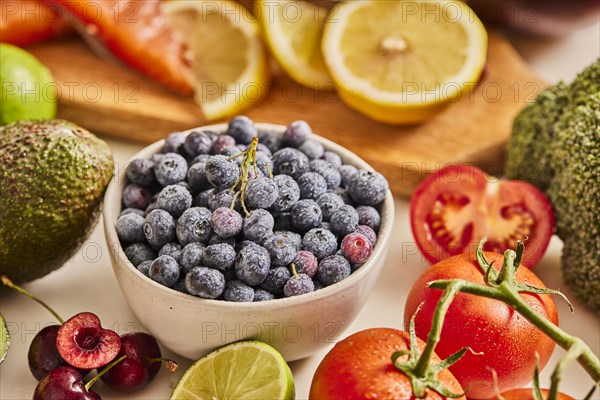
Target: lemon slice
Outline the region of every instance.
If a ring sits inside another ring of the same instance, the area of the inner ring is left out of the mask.
[[[332,81],[326,68],[321,51],[321,40],[323,28],[326,23],[328,13],[326,9],[315,4],[303,1],[281,0],[276,1],[268,0],[258,0],[256,4],[267,42],[271,51],[281,66],[294,80],[303,85],[316,89],[324,89],[331,85]]]
[[[171,395],[171,400],[204,399],[234,399],[238,400],[251,399],[269,399],[273,400],[294,399],[295,395],[294,381],[290,370],[282,356],[272,347],[262,342],[256,341],[241,341],[223,347],[211,352],[194,363],[184,374],[174,389]]]
[[[201,106],[206,118],[210,120],[222,118],[236,114],[258,102],[267,91],[268,71],[265,50],[260,37],[260,26],[254,17],[239,4],[231,1],[172,0],[161,3],[173,29],[187,42],[192,62],[192,69],[196,83],[195,101]]]
[[[466,89],[473,88],[479,79],[485,63],[487,50],[487,33],[481,22],[470,8],[461,1],[387,1],[370,0],[341,3],[333,16],[338,23],[326,23],[323,34],[322,51],[330,73],[339,88],[339,94],[348,105],[376,120],[394,124],[407,124],[420,122],[431,117],[444,108],[449,102],[458,100]]]

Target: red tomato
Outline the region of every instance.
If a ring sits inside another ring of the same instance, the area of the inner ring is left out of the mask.
[[[536,353],[539,354],[540,369],[544,367],[554,350],[555,342],[515,311],[500,301],[469,294],[459,293],[450,304],[445,318],[440,341],[435,350],[440,357],[445,358],[464,347],[469,347],[475,352],[483,352],[482,356],[468,352],[449,369],[467,392],[468,397],[474,399],[484,399],[493,398],[495,394],[490,367],[497,372],[500,392],[522,387],[532,380],[536,361]],[[416,315],[415,326],[417,337],[426,338],[430,330],[433,314],[442,290],[427,288],[428,283],[435,280],[459,278],[484,285],[484,277],[474,258],[466,254],[448,258],[432,266],[421,275],[413,285],[408,295],[404,313],[404,321],[409,321],[419,305],[423,303],[421,311]],[[520,296],[535,310],[557,325],[558,317],[555,304],[551,296],[524,293]],[[530,269],[520,267],[515,276],[517,281],[542,288],[546,287]],[[499,270],[504,256],[486,251],[485,256]]]
[[[516,389],[501,393],[505,400],[534,400],[532,393],[532,388],[524,388],[522,389]],[[570,396],[564,394],[559,392],[555,400],[576,400]],[[544,399],[548,399],[549,390],[545,389],[541,389],[542,395]]]
[[[466,165],[450,165],[428,176],[418,187],[412,198],[410,206],[410,218],[412,230],[417,244],[427,260],[433,263],[440,261],[450,256],[468,252],[474,253],[478,243],[484,237],[488,237],[485,250],[502,253],[509,248],[516,249],[516,241],[527,239],[523,264],[531,269],[543,256],[553,232],[554,220],[551,204],[542,192],[527,182],[499,180],[489,176],[478,168]]]
[[[396,329],[388,328],[373,328],[358,332],[337,343],[321,362],[316,371],[311,384],[309,399],[315,400],[336,399],[416,399],[413,394],[409,379],[391,363],[391,356],[395,351],[406,350],[409,345],[409,337],[407,333]],[[437,376],[447,389],[454,393],[463,393],[462,388],[448,370],[444,370]],[[446,399],[433,391],[429,390],[425,399]],[[425,347],[424,342],[417,338],[419,352]],[[434,354],[432,362],[440,362],[439,358]]]
[[[48,0],[49,3],[58,5],[65,11],[67,16],[76,20],[77,26],[86,37],[96,43],[106,47],[110,52],[132,67],[170,88],[184,94],[192,94],[191,74],[188,64],[184,57],[185,46],[177,39],[160,8],[160,0],[105,0],[101,1],[87,0]]]

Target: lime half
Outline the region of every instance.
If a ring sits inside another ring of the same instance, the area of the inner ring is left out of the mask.
[[[233,399],[239,400],[248,399],[257,399],[282,400],[295,398],[295,390],[293,378],[289,367],[280,353],[272,347],[259,341],[241,341],[220,348],[204,356],[194,363],[184,374],[174,389],[170,398],[179,400],[194,399],[212,399],[216,400]]]
[[[6,44],[0,44],[0,95],[1,99],[0,106],[0,125],[6,124],[25,119],[47,119],[54,118],[56,114],[56,86],[50,71],[30,53],[17,47]]]
[[[7,354],[10,343],[10,337],[6,325],[5,321],[1,313],[0,316],[0,365],[5,358]]]

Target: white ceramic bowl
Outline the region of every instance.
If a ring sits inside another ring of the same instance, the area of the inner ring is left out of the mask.
[[[234,341],[251,338],[269,343],[281,352],[287,361],[291,361],[307,357],[338,340],[362,308],[380,273],[388,248],[394,216],[393,198],[389,190],[381,207],[382,222],[374,252],[365,264],[345,279],[335,284],[301,296],[254,303],[239,303],[202,299],[173,290],[151,280],[138,271],[128,260],[119,242],[115,228],[115,224],[121,209],[121,197],[125,181],[125,168],[121,168],[118,179],[113,179],[106,193],[103,212],[106,238],[111,250],[113,269],[122,291],[129,305],[142,324],[165,346],[174,352],[189,359],[196,359],[211,350]],[[315,139],[322,143],[326,149],[334,151],[341,155],[345,163],[352,164],[361,169],[372,169],[367,163],[348,150],[328,140],[314,135]],[[143,149],[131,158],[149,158],[160,150],[164,141],[159,141]],[[285,126],[266,124],[256,124],[258,129],[283,133]],[[226,123],[198,128],[193,130],[210,130],[220,133],[226,131]]]

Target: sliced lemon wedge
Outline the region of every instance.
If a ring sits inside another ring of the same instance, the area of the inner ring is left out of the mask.
[[[351,107],[378,121],[394,124],[408,124],[421,122],[431,117],[446,107],[450,102],[459,100],[464,91],[474,87],[479,79],[485,64],[487,49],[487,33],[480,20],[467,5],[459,1],[392,1],[364,0],[342,3],[334,9],[330,18],[337,22],[325,24],[322,45],[322,52],[329,71],[338,87],[341,98]]]
[[[267,43],[273,55],[284,70],[297,82],[305,86],[315,89],[326,89],[331,88],[331,78],[328,73],[321,52],[321,41],[323,28],[327,20],[328,10],[316,4],[303,1],[281,0],[274,1],[270,0],[258,0],[256,5]]]
[[[239,4],[232,1],[172,0],[161,3],[173,29],[187,42],[192,60],[192,69],[196,83],[195,100],[201,106],[204,116],[210,120],[218,119],[234,115],[259,102],[263,95],[267,93],[268,70],[265,49],[260,37],[260,29],[257,19]]]

